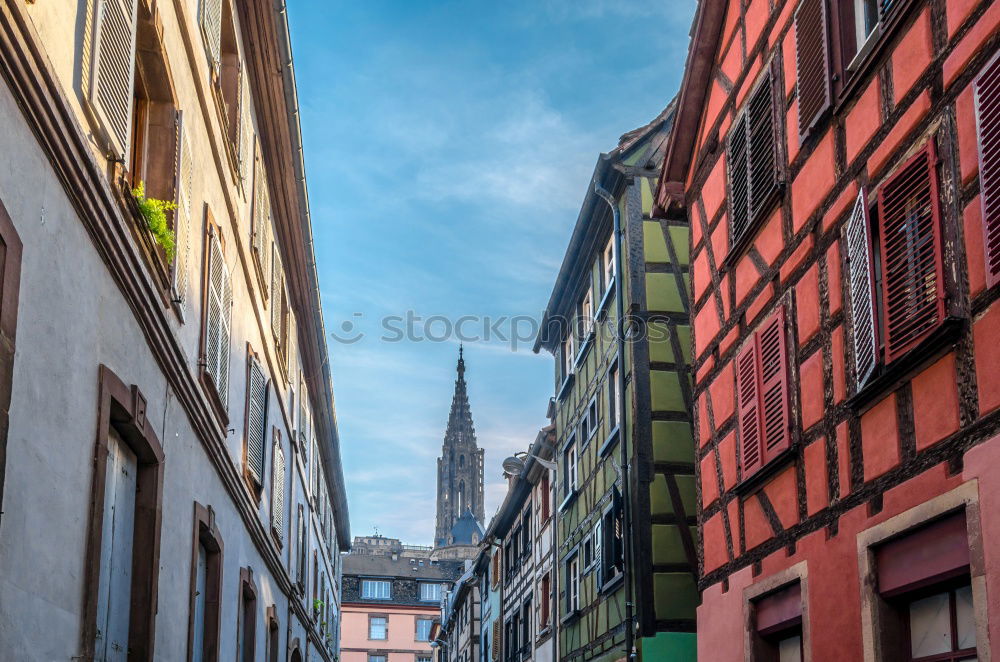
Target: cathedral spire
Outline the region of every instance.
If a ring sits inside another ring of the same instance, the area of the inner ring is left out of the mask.
[[[468,397],[465,375],[464,346],[460,345],[454,392],[442,448],[442,454],[438,462],[438,482],[437,525],[435,535],[435,546],[445,546],[453,544],[469,544],[460,541],[464,536],[460,532],[457,536],[453,530],[458,521],[466,511],[470,511],[473,518],[481,526],[484,519],[483,486],[483,451],[478,447]]]

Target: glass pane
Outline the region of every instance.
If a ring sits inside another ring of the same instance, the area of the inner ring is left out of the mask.
[[[779,662],[802,662],[801,647],[801,636],[797,635],[779,641],[778,646],[778,656]]]
[[[942,593],[912,602],[909,606],[909,615],[911,646],[912,657],[921,657],[943,653],[951,651],[951,635],[949,601],[949,593]]]
[[[957,628],[958,650],[975,648],[976,643],[975,620],[971,585],[956,590],[956,612]]]

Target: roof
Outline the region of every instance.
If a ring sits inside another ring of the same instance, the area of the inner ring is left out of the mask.
[[[477,544],[483,539],[484,533],[483,528],[473,515],[471,509],[467,509],[456,521],[450,532],[452,540],[450,544],[455,545],[472,545]]]
[[[524,467],[509,489],[500,507],[490,523],[486,535],[490,538],[504,538],[530,495],[532,487],[540,480],[541,471],[545,471],[541,464],[536,461],[536,457],[549,461],[554,455],[555,425],[548,425],[540,430],[528,451],[528,456],[525,462]]]
[[[357,576],[403,578],[423,580],[441,580],[454,581],[462,574],[464,567],[463,562],[447,560],[436,561],[399,557],[348,554],[343,556],[343,574]]]
[[[560,318],[566,317],[585,276],[580,268],[584,260],[598,251],[598,242],[603,236],[600,230],[610,226],[611,211],[608,204],[595,193],[594,186],[599,185],[617,198],[625,187],[628,178],[636,175],[657,176],[672,126],[676,104],[675,98],[649,124],[622,135],[617,146],[610,151],[599,156],[551,295],[540,325],[533,349],[536,353],[543,348],[554,351],[562,337]]]

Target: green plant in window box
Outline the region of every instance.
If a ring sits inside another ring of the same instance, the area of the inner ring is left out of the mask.
[[[167,219],[166,213],[177,208],[175,202],[146,197],[144,189],[144,182],[140,181],[139,185],[131,191],[140,212],[155,240],[163,249],[168,261],[173,261],[175,253],[175,233],[170,229]]]

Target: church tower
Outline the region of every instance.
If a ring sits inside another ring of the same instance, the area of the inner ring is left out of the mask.
[[[477,445],[467,393],[463,350],[460,346],[455,389],[441,455],[438,461],[437,517],[434,547],[475,544],[480,542],[484,517],[483,493],[484,489],[484,453]]]

